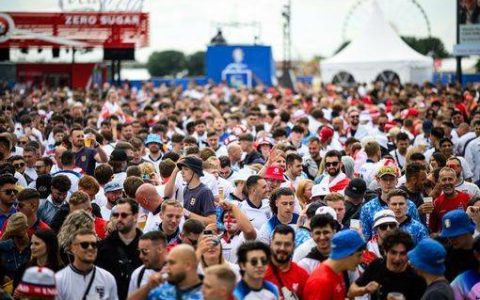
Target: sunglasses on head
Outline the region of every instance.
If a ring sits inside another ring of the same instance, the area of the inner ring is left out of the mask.
[[[255,267],[260,264],[262,266],[266,266],[268,263],[268,259],[266,257],[262,257],[261,259],[256,258],[252,258],[249,262],[251,265]]]
[[[3,190],[0,190],[0,191],[5,193],[7,195],[11,195],[9,196],[16,195],[18,194],[18,191],[15,189],[7,189]]]
[[[383,230],[387,230],[387,228],[394,229],[398,228],[396,223],[384,223],[386,224],[382,224],[378,226],[379,229],[385,231]]]
[[[126,218],[132,214],[128,213],[112,213],[112,215],[111,213],[112,217],[116,218],[120,217],[122,218]]]
[[[326,162],[325,165],[327,167],[333,166],[334,167],[338,166],[339,162]]]
[[[79,244],[81,248],[85,250],[89,248],[90,246],[93,249],[97,249],[98,245],[98,242],[81,242],[77,243]]]

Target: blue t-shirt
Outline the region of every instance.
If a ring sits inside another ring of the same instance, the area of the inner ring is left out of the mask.
[[[201,290],[201,283],[185,291],[175,288],[177,287],[169,283],[165,283],[150,291],[148,295],[148,300],[164,300],[169,299],[176,300],[174,299],[191,300],[202,300],[203,298]],[[177,293],[179,294],[177,299]]]
[[[279,300],[279,293],[277,287],[272,283],[268,281],[264,281],[261,289],[257,290],[252,289],[247,285],[245,281],[241,280],[236,286],[233,293],[235,300]]]
[[[14,206],[12,206],[8,212],[7,214],[0,214],[0,231],[4,226],[4,224],[7,219],[12,215],[16,213],[16,210]]]
[[[76,166],[81,168],[86,174],[93,176],[96,164],[95,157],[97,150],[83,147],[79,152],[75,153],[75,164]]]

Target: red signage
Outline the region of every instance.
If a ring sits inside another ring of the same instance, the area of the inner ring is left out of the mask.
[[[35,13],[9,12],[0,14],[0,48],[18,48],[51,46],[60,47],[64,46],[85,47],[128,48],[138,48],[148,46],[149,38],[149,18],[147,13],[127,12],[114,12],[110,13],[84,12],[52,13]]]

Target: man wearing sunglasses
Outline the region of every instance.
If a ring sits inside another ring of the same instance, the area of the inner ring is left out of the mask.
[[[17,191],[16,187],[17,179],[13,175],[9,174],[2,174],[0,177],[0,228],[3,228],[5,222],[10,216],[16,212],[16,207],[15,209],[14,204],[17,198]]]
[[[109,272],[102,268],[94,265],[95,260],[97,256],[97,237],[94,231],[87,229],[80,229],[73,234],[69,250],[72,254],[74,258],[71,264],[58,272],[55,277],[56,277],[57,288],[58,294],[56,299],[61,300],[69,300],[73,298],[80,299],[99,299],[118,300],[117,289],[117,285],[114,277]]]
[[[353,107],[348,110],[347,117],[347,122],[349,126],[348,126],[346,130],[347,132],[347,137],[353,137],[358,140],[360,140],[365,137],[369,135],[368,130],[365,126],[361,125],[360,124],[360,113],[357,108]]]
[[[136,227],[137,222],[139,206],[134,200],[126,198],[127,199],[120,199],[111,215],[112,218],[115,222],[116,230],[111,233],[108,237],[99,244],[99,248],[97,260],[98,266],[102,267],[111,272],[118,284],[118,294],[120,299],[126,299],[128,292],[128,287],[131,275],[134,270],[142,264],[139,255],[138,244],[142,231]]]
[[[271,282],[264,280],[268,264],[270,260],[271,252],[269,246],[259,241],[254,241],[250,242],[246,242],[239,247],[237,252],[238,262],[242,272],[242,280],[235,286],[234,295],[235,299],[252,299],[275,300],[279,300],[279,293],[277,287]]]
[[[398,222],[395,216],[394,212],[388,209],[385,209],[375,213],[374,220],[374,224],[373,228],[375,233],[372,237],[367,243],[367,247],[368,251],[374,253],[378,257],[382,257],[383,255],[381,248],[383,243],[383,241],[387,234],[398,228]]]
[[[343,193],[351,180],[341,171],[342,164],[341,159],[342,156],[340,152],[336,150],[331,150],[326,153],[325,158],[325,167],[326,175],[325,173],[316,178],[315,183],[319,186],[324,187],[330,192],[336,192]]]

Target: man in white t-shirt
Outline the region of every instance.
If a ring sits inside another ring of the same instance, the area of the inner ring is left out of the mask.
[[[69,300],[73,298],[82,299],[95,299],[118,300],[117,288],[114,276],[104,269],[93,265],[97,256],[97,237],[94,231],[90,229],[81,229],[73,234],[72,241],[69,247],[69,251],[74,255],[73,263],[61,270],[56,275],[56,280],[58,293],[56,299],[59,300]]]
[[[140,237],[138,245],[139,252],[139,256],[143,263],[143,265],[134,270],[131,276],[128,290],[128,294],[130,295],[139,288],[147,283],[151,275],[162,270],[166,262],[167,248],[166,237],[164,233],[160,231],[153,231],[144,234]]]

